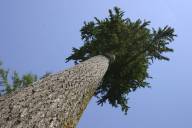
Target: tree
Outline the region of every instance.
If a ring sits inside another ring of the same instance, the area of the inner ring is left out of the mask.
[[[85,22],[83,27],[81,29],[81,37],[85,44],[79,48],[73,48],[73,54],[67,58],[66,57],[66,61],[74,60],[75,64],[77,64],[90,58],[97,55],[103,55],[109,58],[115,58],[110,64],[109,68],[103,80],[102,85],[97,88],[95,95],[98,99],[98,104],[103,105],[107,100],[112,106],[117,107],[121,105],[122,111],[126,113],[128,109],[127,100],[127,96],[130,92],[134,91],[139,88],[150,87],[148,81],[147,83],[147,78],[151,78],[148,73],[148,67],[152,64],[154,60],[168,60],[170,59],[163,54],[169,52],[173,52],[173,49],[168,47],[169,43],[173,41],[175,36],[173,28],[166,26],[164,28],[160,28],[156,30],[154,28],[150,29],[149,28],[150,21],[143,21],[143,22],[139,19],[135,21],[132,21],[128,18],[123,18],[124,12],[119,9],[121,8],[115,7],[114,12],[111,10],[109,10],[109,17],[102,20],[95,18],[95,20],[87,23]]]
[[[34,82],[37,81],[37,76],[33,74],[29,73],[25,74],[20,78],[19,74],[15,71],[11,74],[11,80],[9,80],[10,72],[8,69],[4,69],[2,66],[2,62],[0,62],[0,87],[1,85],[3,89],[1,89],[0,95],[8,93],[10,93],[21,88],[22,88],[26,87],[30,85]]]
[[[102,56],[96,56],[71,68],[61,72],[55,74],[51,74],[35,82],[30,86],[17,90],[6,95],[0,97],[0,127],[5,128],[19,127],[42,128],[62,128],[60,127],[69,128],[74,128],[78,122],[81,116],[89,101],[94,94],[94,92],[98,86],[99,86],[106,71],[108,69],[109,61],[106,57]]]
[[[153,60],[170,60],[163,54],[166,52],[171,52],[174,50],[167,46],[173,39],[176,36],[173,29],[167,26],[163,28],[159,28],[158,30],[147,28],[150,22],[138,20],[134,22],[129,19],[123,19],[124,12],[115,6],[114,11],[109,10],[109,17],[102,20],[95,18],[95,20],[84,24],[81,30],[81,35],[84,42],[83,46],[79,48],[73,48],[73,54],[67,58],[66,61],[74,60],[76,65],[73,67],[55,74],[50,74],[33,83],[32,85],[4,96],[0,97],[0,127],[27,127],[56,128],[64,127],[65,128],[74,128],[78,122],[83,112],[93,95],[99,97],[98,104],[102,104],[108,101],[112,106],[116,107],[120,104],[122,111],[126,113],[128,109],[126,95],[140,87],[149,87],[149,83],[145,80],[150,77],[147,71],[149,65],[153,63]]]

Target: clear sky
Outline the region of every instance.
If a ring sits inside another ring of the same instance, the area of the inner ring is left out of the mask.
[[[116,6],[120,7],[126,12],[124,17],[129,17],[134,20],[139,18],[149,20],[152,22],[151,27],[158,27],[168,25],[174,27],[178,36],[171,46],[176,50],[173,54],[168,54],[172,61],[168,62],[157,62],[152,66],[150,68],[150,73],[153,78],[150,82],[151,82],[152,89],[141,89],[129,95],[129,106],[131,107],[126,117],[119,109],[113,108],[107,104],[103,107],[97,106],[94,98],[89,104],[77,128],[192,128],[192,86],[191,82],[192,78],[192,45],[191,41],[192,33],[192,4],[191,0],[104,0],[67,0],[0,0],[0,58],[4,63],[4,67],[8,68],[12,70],[16,70],[21,74],[29,72],[40,75],[41,75],[48,71],[55,72],[65,69],[68,67],[72,66],[72,63],[64,63],[64,59],[70,55],[72,46],[78,47],[82,44],[79,31],[84,21],[88,21],[93,19],[93,17],[103,18],[107,16],[108,14],[107,10]]]

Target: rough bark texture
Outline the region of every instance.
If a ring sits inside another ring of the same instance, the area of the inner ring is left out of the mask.
[[[47,77],[34,83],[33,82],[33,86],[28,87],[5,96],[0,97],[0,127],[3,128],[64,128],[75,128],[81,116],[89,101],[93,95],[96,89],[100,84],[104,75],[107,70],[109,64],[109,60],[103,56],[96,56],[69,69],[55,74],[50,75]]]

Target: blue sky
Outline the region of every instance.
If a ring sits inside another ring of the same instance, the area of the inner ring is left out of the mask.
[[[192,21],[192,2],[189,0],[134,0],[108,0],[104,1],[98,0],[85,0],[79,1],[71,0],[69,1],[59,0],[2,0],[0,2],[0,58],[4,63],[4,67],[8,68],[11,70],[17,70],[21,75],[28,72],[41,75],[48,71],[55,72],[62,70],[73,65],[72,63],[65,63],[64,59],[71,54],[71,47],[77,47],[82,45],[79,31],[84,21],[88,21],[93,19],[93,17],[103,18],[108,15],[108,9],[118,6],[125,11],[125,17],[129,17],[134,20],[139,18],[149,20],[152,22],[150,26],[155,28],[167,25],[174,27],[178,36],[171,46],[175,49],[175,53],[167,55],[172,59],[170,62],[156,62],[150,68],[150,73],[153,78],[150,82],[151,82],[152,89],[141,89],[129,95],[129,103],[130,109],[127,116],[126,116],[118,109],[113,108],[107,104],[102,107],[96,105],[94,98],[92,99],[79,123],[78,128],[144,128],[192,128],[191,118],[192,120],[192,86],[191,82],[192,72],[192,49],[191,39]]]

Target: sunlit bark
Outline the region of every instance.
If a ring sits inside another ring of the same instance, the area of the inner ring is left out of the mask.
[[[104,75],[108,68],[109,61],[106,57],[102,56],[96,56],[69,69],[65,70],[65,71],[50,75],[49,76],[34,83],[33,82],[33,86],[28,87],[4,96],[0,97],[0,127],[3,128],[64,128],[74,128],[77,124],[81,116],[92,96],[93,96],[96,89],[100,84]]]

